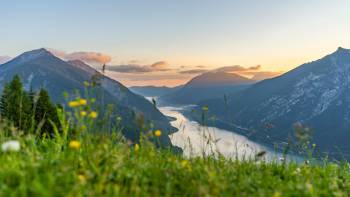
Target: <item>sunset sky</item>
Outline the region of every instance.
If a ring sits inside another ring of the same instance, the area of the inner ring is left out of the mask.
[[[261,75],[276,72],[287,71],[305,62],[317,59],[336,50],[340,46],[350,49],[350,0],[287,0],[283,1],[269,0],[125,0],[62,0],[58,1],[38,0],[25,1],[21,0],[3,0],[0,5],[0,61],[4,61],[25,51],[43,47],[48,48],[65,59],[79,58],[98,67],[105,61],[108,66],[108,75],[112,76],[126,85],[165,85],[174,86],[185,82],[198,73],[219,67],[239,65],[246,68],[261,65],[258,70]]]

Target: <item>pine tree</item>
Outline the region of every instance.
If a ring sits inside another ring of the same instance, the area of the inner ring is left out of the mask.
[[[7,118],[9,113],[8,110],[10,103],[9,98],[10,90],[9,85],[7,82],[4,86],[4,88],[0,101],[0,111],[1,117],[6,118]]]
[[[16,126],[22,129],[22,125],[24,116],[23,111],[23,105],[24,95],[23,86],[19,76],[15,75],[12,81],[10,82],[9,87],[9,92],[8,99],[10,103],[7,108],[8,112],[7,117],[7,119],[13,122],[15,126]]]
[[[28,107],[28,112],[27,116],[28,116],[26,120],[27,120],[27,127],[33,134],[35,131],[35,126],[36,128],[35,119],[35,113],[36,103],[35,99],[36,97],[36,93],[33,89],[32,87],[31,87],[28,93],[28,103],[29,103],[27,107]]]
[[[53,136],[53,127],[50,121],[52,121],[60,130],[60,124],[57,112],[57,107],[52,103],[47,91],[42,88],[37,96],[31,87],[30,92],[25,91],[18,75],[16,75],[10,83],[6,84],[4,88],[3,93],[0,99],[0,112],[1,116],[11,122],[17,127],[26,133],[33,132],[39,129],[40,131],[40,135],[46,133],[47,136]]]
[[[19,76],[15,75],[10,83],[6,84],[4,88],[3,93],[0,100],[0,108],[1,116],[12,122],[15,126],[19,128],[25,132],[28,132],[28,128],[30,128],[30,122],[31,124],[30,118],[32,114],[32,109],[30,105],[30,99],[27,92],[24,91],[22,83]]]
[[[57,109],[55,105],[51,102],[48,92],[44,89],[40,89],[39,95],[38,99],[36,103],[35,115],[35,119],[36,125],[42,125],[40,135],[43,135],[44,133],[48,136],[53,136],[54,132],[53,127],[50,121],[52,121],[60,129],[60,125],[57,113]]]

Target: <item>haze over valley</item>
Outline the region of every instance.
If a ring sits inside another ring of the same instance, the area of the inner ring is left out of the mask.
[[[92,1],[87,0],[33,1],[10,0],[1,2],[0,25],[0,196],[231,196],[350,196],[350,1],[346,0],[283,0],[219,0],[175,0],[146,0],[130,1],[114,0]]]

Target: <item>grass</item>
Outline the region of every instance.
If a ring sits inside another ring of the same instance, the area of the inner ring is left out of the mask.
[[[17,137],[21,145],[20,152],[2,152],[0,156],[0,196],[347,196],[350,192],[350,180],[349,165],[345,163],[340,165],[330,163],[314,166],[292,163],[285,165],[274,162],[229,160],[224,158],[194,158],[188,159],[165,150],[159,150],[147,142],[143,143],[136,149],[117,135],[110,136],[104,135],[92,135],[86,134],[79,139],[80,147],[70,147],[68,142],[60,143],[53,139],[36,140],[34,136]],[[1,137],[0,142],[15,138]]]
[[[346,162],[338,164],[326,162],[315,165],[256,160],[243,160],[228,159],[216,154],[211,156],[187,158],[181,155],[173,153],[169,150],[156,148],[147,138],[161,138],[162,132],[158,130],[149,133],[142,137],[139,144],[134,144],[121,137],[119,128],[106,128],[96,123],[97,113],[86,107],[85,101],[76,106],[70,106],[74,109],[69,112],[58,110],[62,130],[54,126],[55,138],[39,137],[33,134],[24,134],[11,126],[5,121],[0,121],[0,145],[15,139],[21,145],[19,150],[6,150],[2,147],[0,154],[0,196],[162,196],[304,196],[350,196],[350,165]],[[87,109],[90,113],[82,113]],[[111,136],[107,130],[113,131]],[[90,116],[86,115],[94,113]]]

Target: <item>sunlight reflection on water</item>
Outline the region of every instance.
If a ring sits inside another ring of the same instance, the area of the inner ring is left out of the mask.
[[[228,158],[247,159],[254,159],[258,153],[265,151],[264,159],[269,161],[274,160],[279,160],[282,158],[282,154],[276,152],[266,147],[254,142],[243,136],[230,131],[225,130],[214,127],[210,127],[202,126],[196,122],[190,120],[184,116],[181,112],[186,106],[182,107],[177,107],[167,106],[158,108],[164,115],[176,118],[176,120],[172,121],[171,125],[179,129],[179,131],[170,135],[171,140],[174,145],[181,147],[184,151],[184,155],[189,157],[196,156],[208,155],[219,152],[219,153]]]

